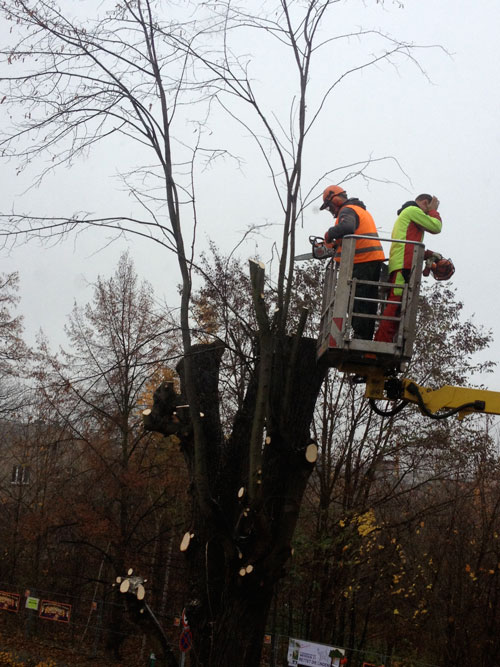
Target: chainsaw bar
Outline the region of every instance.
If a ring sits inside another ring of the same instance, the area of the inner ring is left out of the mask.
[[[294,257],[294,261],[300,261],[312,259],[324,259],[335,256],[336,252],[336,245],[326,243],[322,237],[310,236],[309,239],[313,250],[309,253],[302,254]]]

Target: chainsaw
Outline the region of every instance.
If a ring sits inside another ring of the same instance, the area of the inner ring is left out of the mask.
[[[297,261],[313,259],[320,259],[322,260],[331,257],[335,255],[337,248],[336,244],[326,242],[322,237],[310,236],[309,238],[312,248],[311,252],[296,256],[293,258]]]
[[[423,275],[427,277],[430,273],[437,281],[448,280],[453,276],[455,270],[454,264],[451,259],[446,259],[440,254],[430,250],[426,250],[424,255],[425,267],[424,265]]]

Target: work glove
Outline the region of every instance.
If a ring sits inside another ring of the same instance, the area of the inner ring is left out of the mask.
[[[435,265],[438,261],[442,260],[442,255],[438,253],[431,250],[426,250],[424,254],[424,258],[425,264],[423,272],[423,276],[428,276]]]

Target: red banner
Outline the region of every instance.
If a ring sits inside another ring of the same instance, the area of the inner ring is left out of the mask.
[[[70,621],[71,605],[47,600],[41,600],[40,607],[39,616],[44,619],[49,620],[67,623]]]
[[[5,592],[0,590],[0,609],[17,613],[19,611],[20,601],[20,595],[13,593]]]

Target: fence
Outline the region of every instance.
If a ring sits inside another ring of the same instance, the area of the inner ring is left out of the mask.
[[[4,582],[0,582],[0,644],[3,649],[12,648],[20,657],[41,658],[49,653],[60,667],[83,664],[90,659],[95,667],[111,665],[109,646],[119,644],[123,658],[116,662],[125,667],[148,665],[151,649],[145,635],[139,632],[136,626],[128,622],[126,615],[117,615],[116,611],[123,608],[114,601],[66,595],[53,591],[29,589],[21,590]],[[173,647],[177,648],[177,633],[174,616],[164,616],[160,621],[171,638]]]
[[[116,611],[122,606],[114,601],[66,595],[53,591],[28,589],[19,590],[5,582],[0,582],[0,649],[13,648],[21,659],[29,657],[31,665],[50,656],[59,667],[70,667],[91,664],[95,667],[109,667],[115,662],[110,659],[109,645],[120,644],[122,658],[114,663],[126,667],[145,667],[151,663],[149,657],[152,649],[145,634],[138,632],[137,626],[128,622],[126,615],[118,615],[120,623],[116,623]],[[416,659],[404,658],[388,654],[382,650],[363,650],[347,647],[340,647],[347,659],[346,667],[438,667]],[[266,634],[264,638],[261,667],[288,667],[289,636],[280,634]],[[181,664],[189,665],[189,658],[184,662],[179,649],[180,621],[179,616],[157,614],[158,619],[168,636]]]

